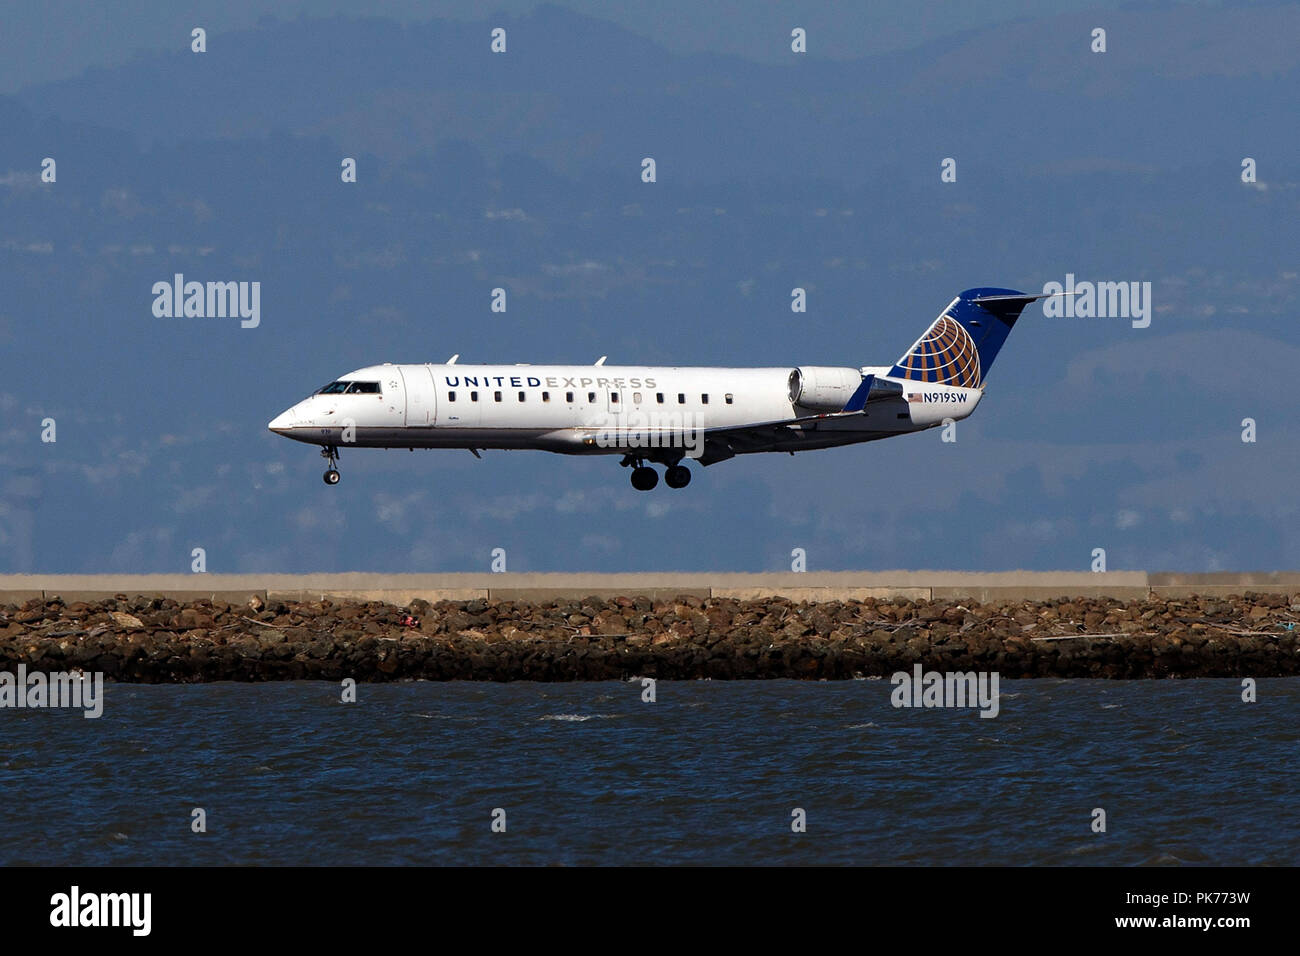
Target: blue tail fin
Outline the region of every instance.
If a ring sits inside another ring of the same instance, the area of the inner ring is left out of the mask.
[[[891,376],[970,388],[982,388],[991,365],[1025,306],[1043,296],[996,288],[977,288],[964,291],[950,304],[912,348],[900,358],[890,372]]]

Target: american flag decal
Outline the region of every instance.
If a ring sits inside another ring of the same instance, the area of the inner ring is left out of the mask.
[[[923,397],[921,393],[907,393],[907,401],[910,403],[917,403],[923,401]]]

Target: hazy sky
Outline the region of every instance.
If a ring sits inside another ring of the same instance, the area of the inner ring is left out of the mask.
[[[469,4],[369,6],[390,19],[285,19],[257,22],[269,4],[52,4],[6,11],[1,48],[0,144],[0,572],[189,571],[194,547],[205,548],[208,571],[484,570],[500,546],[511,570],[785,569],[801,547],[809,570],[900,567],[1086,569],[1100,546],[1111,569],[1190,570],[1300,568],[1300,434],[1293,384],[1300,357],[1300,129],[1300,7],[1114,6],[855,4],[576,4],[529,13],[531,3],[499,4],[511,23],[509,56],[490,54],[483,23],[425,19],[473,12]],[[380,362],[576,363],[773,366],[890,364],[961,289],[989,285],[1037,290],[1072,273],[1084,281],[1150,282],[1151,323],[1027,314],[999,358],[980,408],[946,444],[938,431],[799,456],[753,455],[697,470],[689,489],[635,493],[615,460],[514,452],[344,450],[341,485],[325,487],[317,450],[267,433],[270,418],[342,372]],[[179,272],[191,280],[259,282],[261,324],[155,316],[151,288]],[[807,26],[814,55],[800,61],[787,45],[790,25]],[[209,53],[188,51],[192,25],[209,30]],[[1110,30],[1105,56],[1089,49],[1095,23]],[[358,181],[341,182],[340,158],[357,157]],[[489,311],[494,287],[509,290],[508,312]],[[644,156],[659,159],[657,182],[639,180]],[[42,158],[58,158],[57,182],[41,182]],[[808,312],[790,311],[794,286],[807,290]],[[45,419],[57,420],[57,442],[42,441]],[[956,180],[940,179],[943,159],[955,158]]]
[[[186,45],[191,28],[202,25],[211,35],[248,27],[263,17],[375,16],[406,22],[443,18],[490,20],[489,13],[524,14],[542,5],[532,0],[369,0],[363,4],[342,0],[216,0],[186,3],[169,0],[126,0],[110,3],[88,3],[83,0],[45,0],[39,3],[4,0],[0,5],[0,93],[13,92],[25,86],[76,75],[87,68],[127,62],[137,50],[154,51]],[[635,3],[600,0],[562,0],[551,4],[615,22],[676,52],[720,52],[768,62],[786,56],[789,31],[796,24],[810,31],[810,55],[844,60],[909,47],[958,32],[1025,16],[1097,8],[1096,0],[992,0],[979,4],[956,2],[923,5],[912,0],[834,0],[814,3],[785,0],[663,0]]]

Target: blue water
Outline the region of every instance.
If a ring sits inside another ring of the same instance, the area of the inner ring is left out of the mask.
[[[359,686],[357,703],[342,704],[337,684],[299,683],[169,686],[107,685],[104,717],[90,721],[71,711],[0,711],[0,864],[38,864],[749,863],[956,864],[1300,864],[1297,750],[1300,679],[1260,680],[1258,704],[1242,704],[1236,680],[1163,681],[1003,680],[1000,716],[984,720],[972,711],[894,709],[888,681],[659,682],[656,703],[642,703],[640,683],[511,684],[413,683]],[[207,833],[191,833],[191,810],[206,810]],[[1095,807],[1107,811],[1107,833],[1089,830]],[[806,811],[807,833],[790,831],[795,807]],[[505,810],[506,833],[491,832],[493,808]]]

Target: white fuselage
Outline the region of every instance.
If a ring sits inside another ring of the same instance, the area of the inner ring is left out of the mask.
[[[385,364],[352,371],[283,412],[267,426],[286,437],[327,447],[534,449],[576,454],[627,454],[667,462],[686,457],[701,458],[704,440],[727,445],[713,460],[757,451],[797,451],[867,441],[916,431],[969,416],[981,398],[982,390],[889,378],[889,366],[860,368],[792,367],[765,368],[415,364]],[[902,396],[870,404],[854,415],[839,413],[867,374],[902,385]]]

